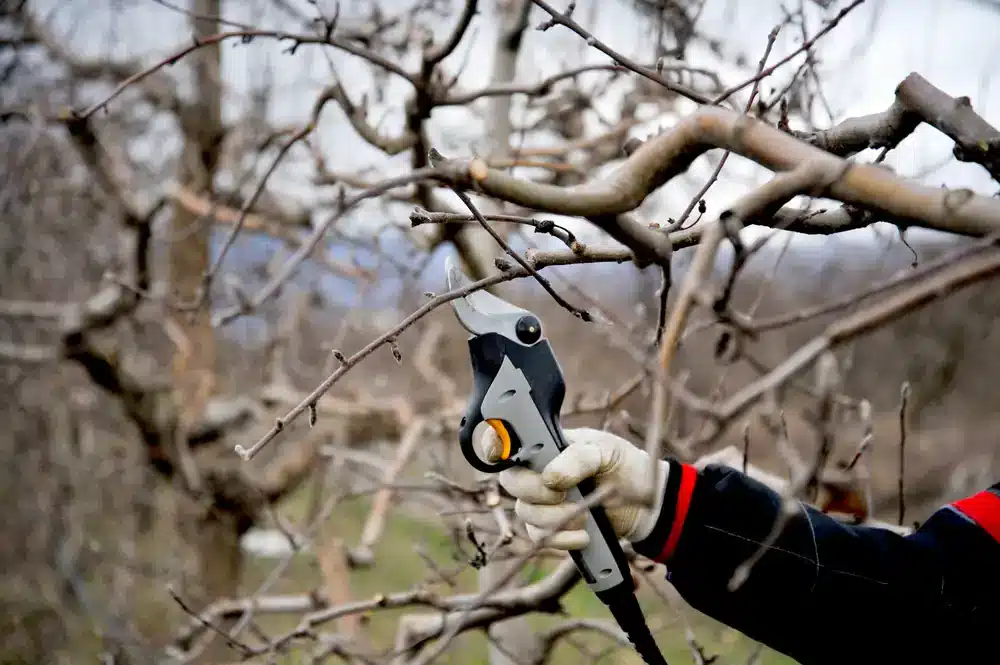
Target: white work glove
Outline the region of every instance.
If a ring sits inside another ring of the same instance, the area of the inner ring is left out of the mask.
[[[618,492],[603,504],[617,537],[637,542],[647,537],[653,529],[660,511],[669,468],[667,461],[660,461],[660,472],[654,475],[654,465],[646,452],[628,441],[611,433],[591,428],[563,430],[568,447],[547,465],[541,474],[522,467],[512,467],[501,472],[498,478],[499,484],[516,499],[515,512],[525,522],[528,535],[536,543],[553,529],[560,526],[577,507],[566,499],[566,491],[588,477],[593,477],[598,488],[610,482],[618,485]],[[589,543],[589,536],[584,527],[586,513],[580,512],[578,516],[549,537],[548,545],[554,549],[567,550],[584,549]],[[480,447],[489,462],[498,462],[501,447],[499,438],[492,428],[486,428],[480,440]],[[643,502],[655,476],[658,483],[652,504]]]

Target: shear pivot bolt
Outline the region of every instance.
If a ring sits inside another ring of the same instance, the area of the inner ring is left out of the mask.
[[[532,344],[539,340],[541,336],[541,325],[536,317],[528,315],[520,318],[515,325],[515,331],[517,336],[520,341],[526,344]]]

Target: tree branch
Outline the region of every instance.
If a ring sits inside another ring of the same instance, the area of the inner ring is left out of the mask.
[[[711,148],[725,148],[775,171],[788,171],[804,164],[812,164],[829,172],[840,171],[843,175],[828,187],[829,196],[852,205],[865,207],[901,223],[958,234],[980,236],[1000,228],[1000,201],[975,194],[968,190],[952,190],[911,183],[878,166],[850,163],[755,119],[716,107],[704,107],[677,124],[671,131],[649,140],[640,147],[617,169],[606,177],[582,185],[565,188],[522,180],[488,168],[481,160],[452,160],[438,167],[438,173],[453,183],[518,205],[551,213],[592,218],[626,213],[636,208],[654,191],[687,169],[695,159]]]

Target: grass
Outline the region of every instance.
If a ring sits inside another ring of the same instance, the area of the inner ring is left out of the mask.
[[[352,597],[359,599],[390,592],[406,590],[421,582],[438,578],[414,549],[417,545],[443,570],[463,568],[456,578],[454,588],[438,581],[436,588],[443,594],[475,591],[476,571],[455,557],[455,548],[446,531],[433,521],[407,516],[397,510],[391,513],[382,537],[375,550],[376,564],[372,568],[352,571],[350,581]],[[717,655],[716,663],[747,663],[756,643],[685,606],[680,609],[708,656]],[[681,616],[643,584],[640,600],[652,626],[663,626],[655,635],[665,657],[672,665],[695,662],[685,639]],[[292,593],[320,587],[322,583],[318,566],[312,556],[306,553],[297,555],[271,591]],[[404,614],[425,612],[420,607],[375,611],[366,617],[366,632],[374,647],[380,650],[391,650],[398,620]],[[349,544],[357,542],[368,511],[368,500],[358,499],[344,503],[325,527]],[[461,635],[437,662],[449,665],[487,664],[487,640],[480,630]],[[562,599],[567,616],[610,619],[606,609],[585,585],[579,584]],[[245,591],[252,592],[271,572],[277,562],[251,558],[245,576]],[[553,652],[550,662],[554,665],[576,665],[581,659],[581,650],[563,639]],[[642,661],[633,651],[618,648],[591,662],[642,665]],[[576,633],[572,640],[595,653],[613,645],[608,639],[594,633]],[[273,635],[293,628],[297,617],[261,617],[261,628]],[[536,614],[528,617],[530,624],[542,631],[565,618]],[[794,661],[765,650],[759,662],[763,665],[793,665]],[[282,508],[289,517],[300,511],[302,500],[294,497]],[[309,645],[304,643],[303,651],[286,655],[283,665],[301,662],[301,654],[308,653]],[[528,581],[541,578],[552,563],[525,572]]]

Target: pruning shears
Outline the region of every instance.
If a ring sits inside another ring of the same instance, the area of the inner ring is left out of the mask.
[[[515,465],[522,465],[540,473],[567,445],[558,419],[565,395],[565,383],[562,371],[538,318],[532,313],[480,289],[450,301],[457,319],[470,335],[468,343],[474,383],[465,414],[460,422],[459,441],[463,455],[474,468],[485,473],[498,473]],[[569,552],[587,585],[608,608],[639,654],[648,665],[667,665],[647,625],[638,602],[628,561],[603,507],[597,505],[589,509],[585,527],[590,537],[589,545],[584,549]],[[488,463],[479,457],[474,440],[475,430],[484,422],[494,429],[501,443],[500,460]],[[450,258],[446,261],[447,287],[452,290],[468,286],[469,280]],[[567,493],[567,500],[581,502],[596,489],[593,479],[587,478]]]

